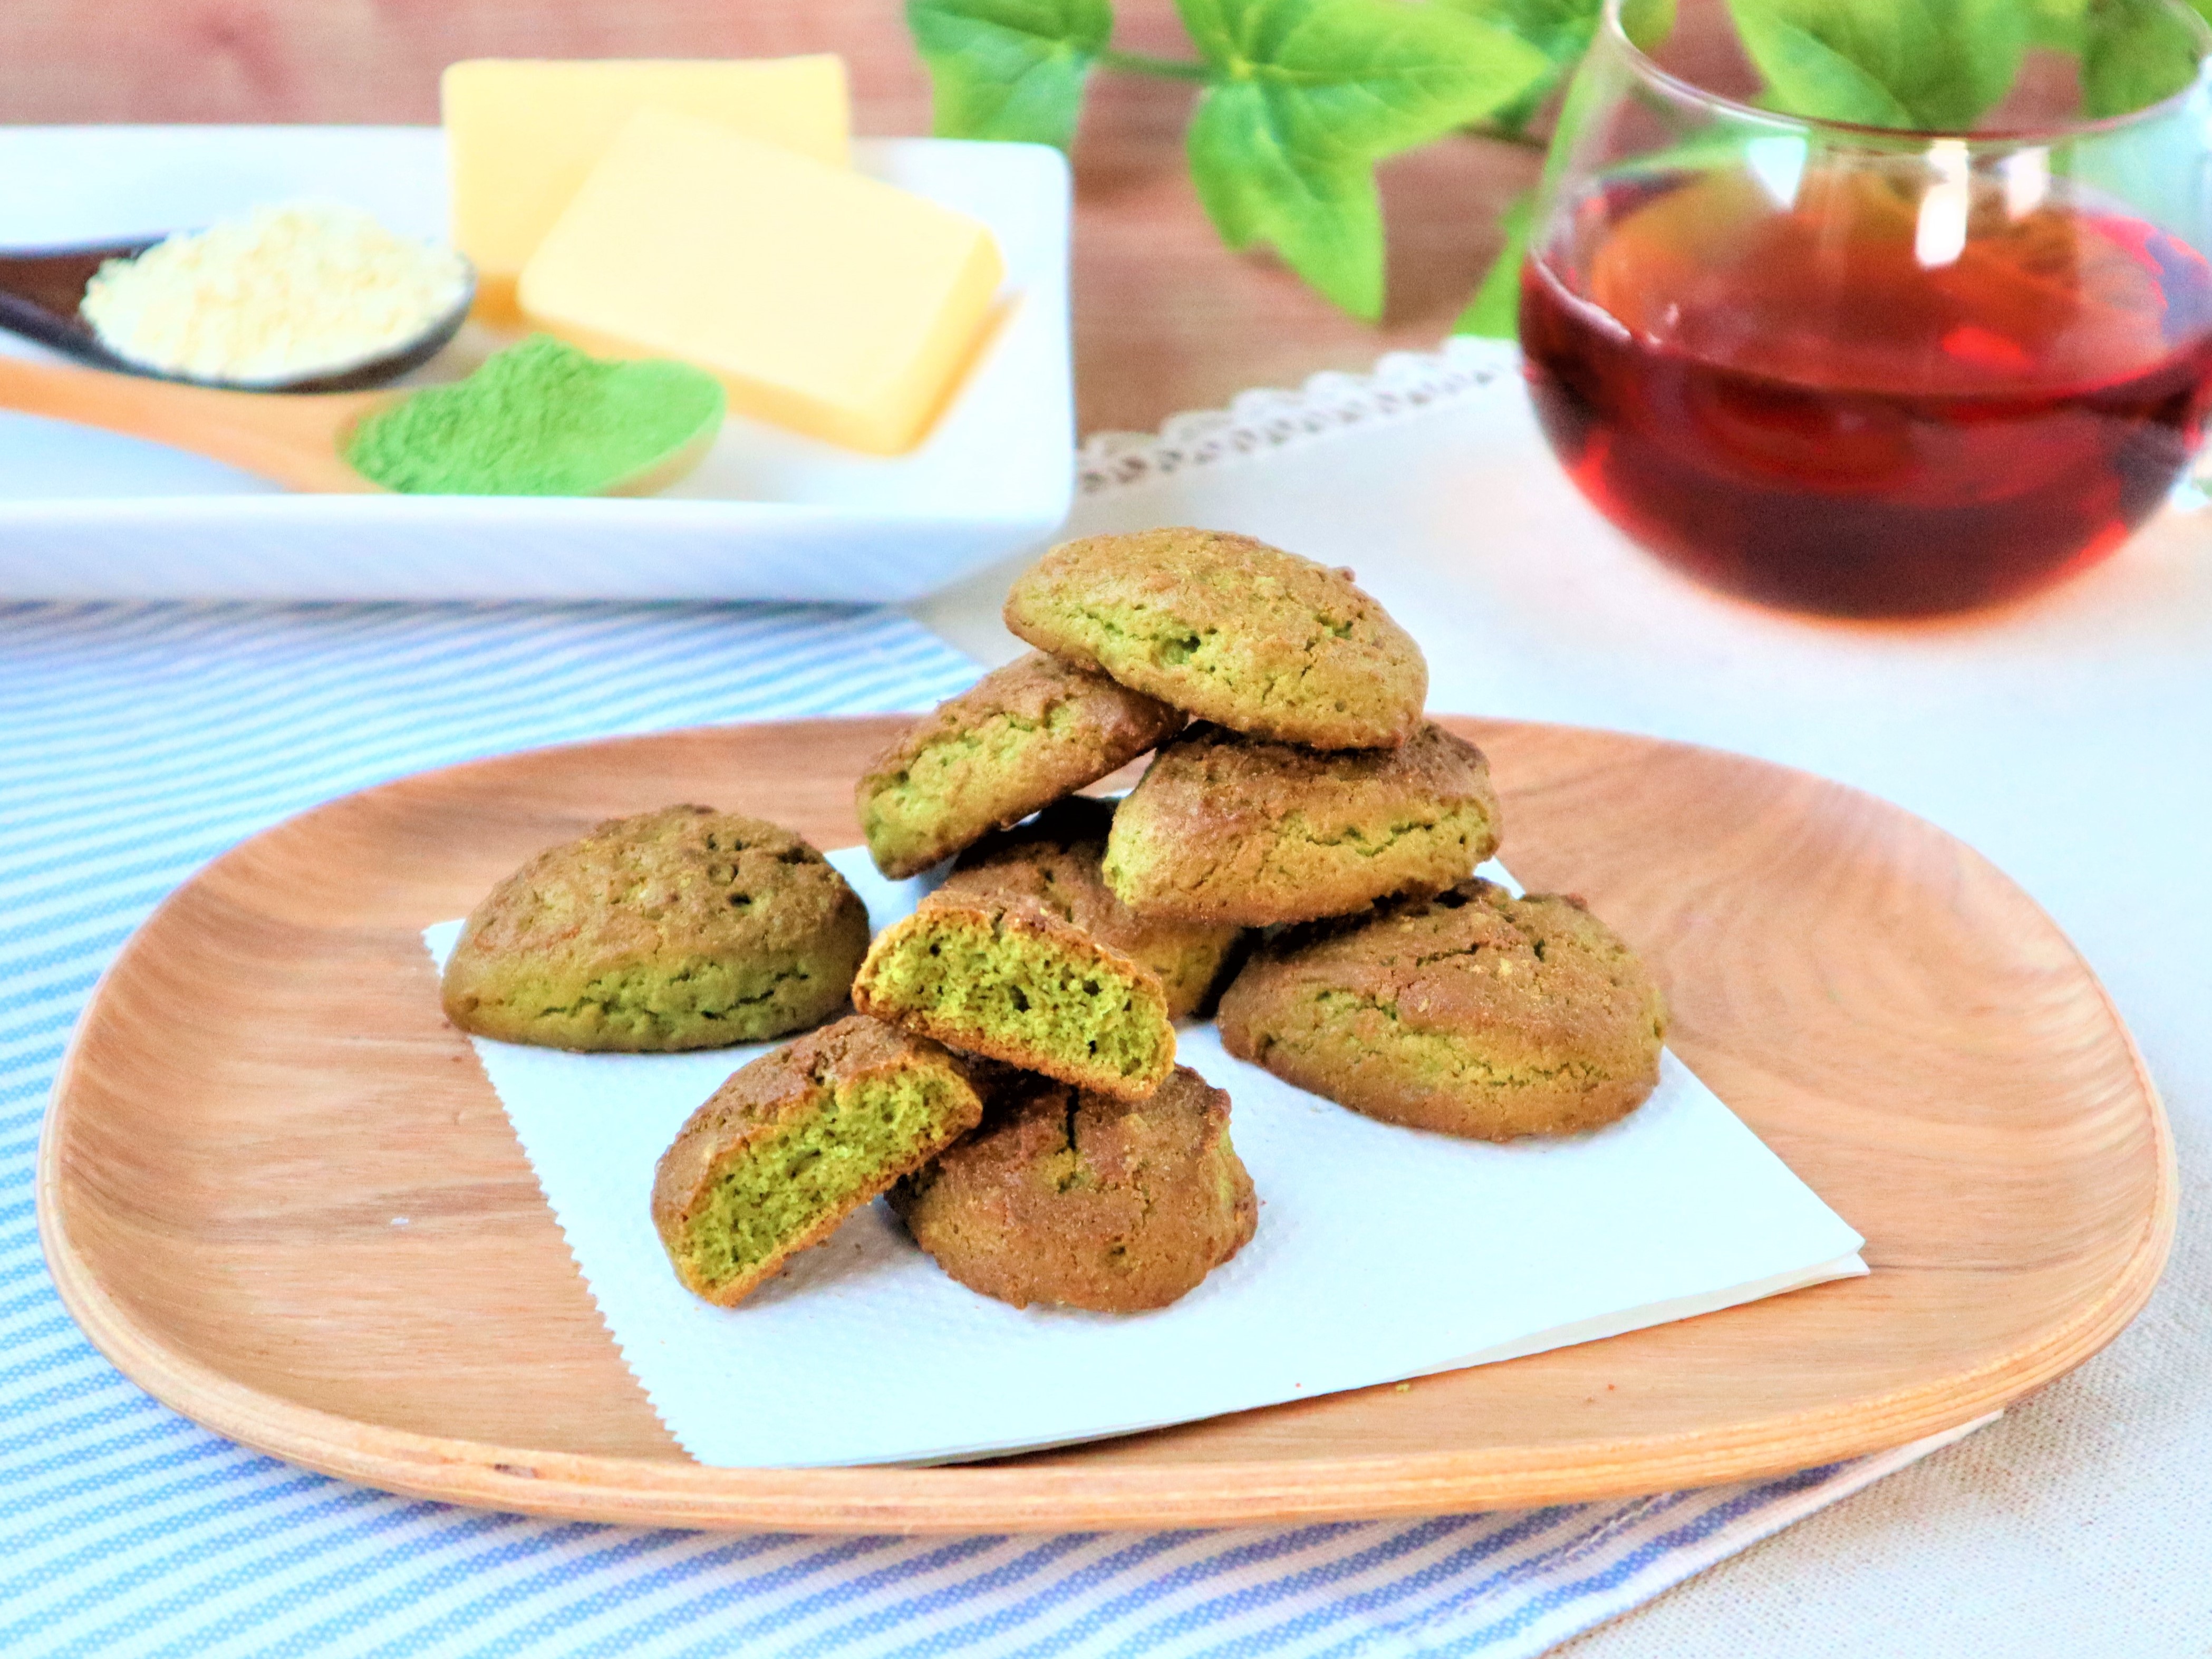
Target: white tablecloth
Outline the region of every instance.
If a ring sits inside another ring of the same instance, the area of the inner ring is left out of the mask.
[[[1246,532],[1357,571],[1426,649],[1433,708],[1616,727],[1729,748],[1815,770],[1895,800],[1976,845],[2031,891],[2069,930],[2112,990],[2147,1055],[2174,1122],[2183,1178],[2181,1235],[2166,1278],[2148,1309],[2107,1352],[1973,1437],[1758,1547],[1568,1649],[1580,1659],[1605,1656],[2174,1655],[2212,1654],[2212,514],[2167,516],[2106,565],[2045,599],[1992,618],[1909,628],[1867,628],[1773,617],[1691,587],[1629,547],[1581,501],[1541,445],[1513,370],[1486,347],[1460,342],[1443,357],[1390,360],[1374,379],[1324,375],[1299,394],[1249,393],[1230,414],[1183,418],[1157,441],[1099,441],[1069,535],[1184,522]],[[1012,562],[915,611],[969,655],[1000,661],[1020,648],[995,621]]]

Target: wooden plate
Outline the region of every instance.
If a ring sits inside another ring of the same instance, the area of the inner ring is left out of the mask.
[[[1769,1474],[1898,1444],[1989,1412],[2076,1366],[2112,1337],[2148,1297],[2172,1238],[2176,1187],[2167,1125],[2130,1041],[2099,984],[2050,919],[1972,850],[1896,809],[1837,785],[1741,757],[1602,732],[1455,720],[1489,750],[1506,805],[1510,865],[1531,887],[1577,890],[1658,964],[1674,1004],[1679,1052],[1867,1240],[1872,1276],[1510,1363],[982,1466],[933,1469],[732,1470],[699,1467],[678,1449],[618,1358],[470,1047],[443,1023],[419,928],[464,911],[523,857],[607,817],[693,799],[775,818],[829,847],[857,840],[849,785],[896,722],[867,720],[701,730],[518,755],[410,778],[323,806],[240,847],[175,893],[123,951],[78,1029],[41,1145],[38,1215],[59,1292],[100,1349],[155,1397],[221,1433],[312,1468],[403,1492],[511,1510],[636,1523],[869,1532],[1146,1527],[1442,1512],[1653,1491]]]

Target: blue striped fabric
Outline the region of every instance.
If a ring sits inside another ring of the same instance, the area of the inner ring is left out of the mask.
[[[795,606],[0,606],[0,1653],[40,1655],[775,1655],[1534,1653],[1907,1460],[1913,1451],[1729,1490],[1517,1513],[1262,1531],[915,1540],[637,1531],[464,1510],[388,1496],[298,1470],[210,1435],[142,1395],[95,1354],[60,1308],[37,1249],[31,1182],[40,1120],[69,1030],[104,963],[154,904],[193,869],[248,834],[328,797],[429,766],[524,746],[708,721],[924,707],[969,681],[973,665],[894,614]]]

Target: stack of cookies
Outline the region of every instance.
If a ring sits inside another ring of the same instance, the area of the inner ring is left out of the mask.
[[[956,1278],[994,1295],[1099,1306],[1154,1305],[1071,1296],[1065,1282],[1024,1277],[1020,1262],[1085,1261],[1091,1284],[1109,1279],[1099,1261],[1153,1263],[1152,1241],[1075,1224],[1088,1181],[1069,1170],[1091,1143],[1077,1125],[1152,1119],[1200,1080],[1174,1064],[1176,1018],[1203,1012],[1233,968],[1218,1012],[1225,1047],[1298,1085],[1387,1121],[1492,1140],[1596,1127],[1632,1110],[1655,1086],[1665,1017],[1655,984],[1619,940],[1571,897],[1517,897],[1473,873],[1500,845],[1499,807],[1480,750],[1423,716],[1427,669],[1417,646],[1352,576],[1237,534],[1166,529],[1075,541],[1054,550],[1013,585],[1004,614],[1011,629],[1038,649],[941,707],[878,759],[860,782],[857,805],[872,852],[886,875],[910,876],[957,854],[954,870],[910,918],[878,937],[853,987],[860,1012],[1017,1071],[986,1098],[983,1125],[895,1195],[919,1240]],[[1117,806],[1075,794],[1152,750],[1144,777]],[[1176,1283],[1196,1284],[1226,1230],[1194,1230]],[[1066,1132],[1038,1133],[1046,1079],[1070,1091]]]
[[[526,865],[472,915],[446,969],[446,1006],[455,1024],[490,1036],[581,1049],[674,1050],[807,1034],[737,1072],[689,1121],[659,1163],[652,1212],[679,1278],[708,1300],[733,1304],[883,1193],[924,1249],[961,1283],[1004,1301],[1130,1312],[1179,1299],[1253,1237],[1258,1203],[1229,1136],[1229,1097],[1176,1061],[1176,1022],[1217,1008],[1224,1047],[1295,1085],[1390,1123],[1491,1139],[1593,1128],[1630,1112],[1655,1086],[1666,1016],[1650,975],[1576,898],[1514,896],[1473,872],[1500,844],[1499,807],[1480,751],[1423,715],[1427,671],[1417,646],[1351,576],[1240,535],[1169,528],[1063,544],[1013,585],[1006,620],[1037,649],[916,722],[860,780],[856,805],[872,856],[894,878],[955,863],[939,886],[870,945],[861,902],[813,847],[770,823],[691,806],[617,821]],[[1079,793],[1150,751],[1148,769],[1119,805]]]

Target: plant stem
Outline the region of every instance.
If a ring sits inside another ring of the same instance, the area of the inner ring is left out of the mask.
[[[1097,53],[1095,61],[1102,67],[1191,82],[1205,82],[1212,78],[1211,70],[1203,63],[1174,59],[1142,53],[1125,52],[1109,48]]]
[[[1511,145],[1540,153],[1547,153],[1550,148],[1549,141],[1532,136],[1522,131],[1509,131],[1490,124],[1474,123],[1460,129],[1467,135]]]

